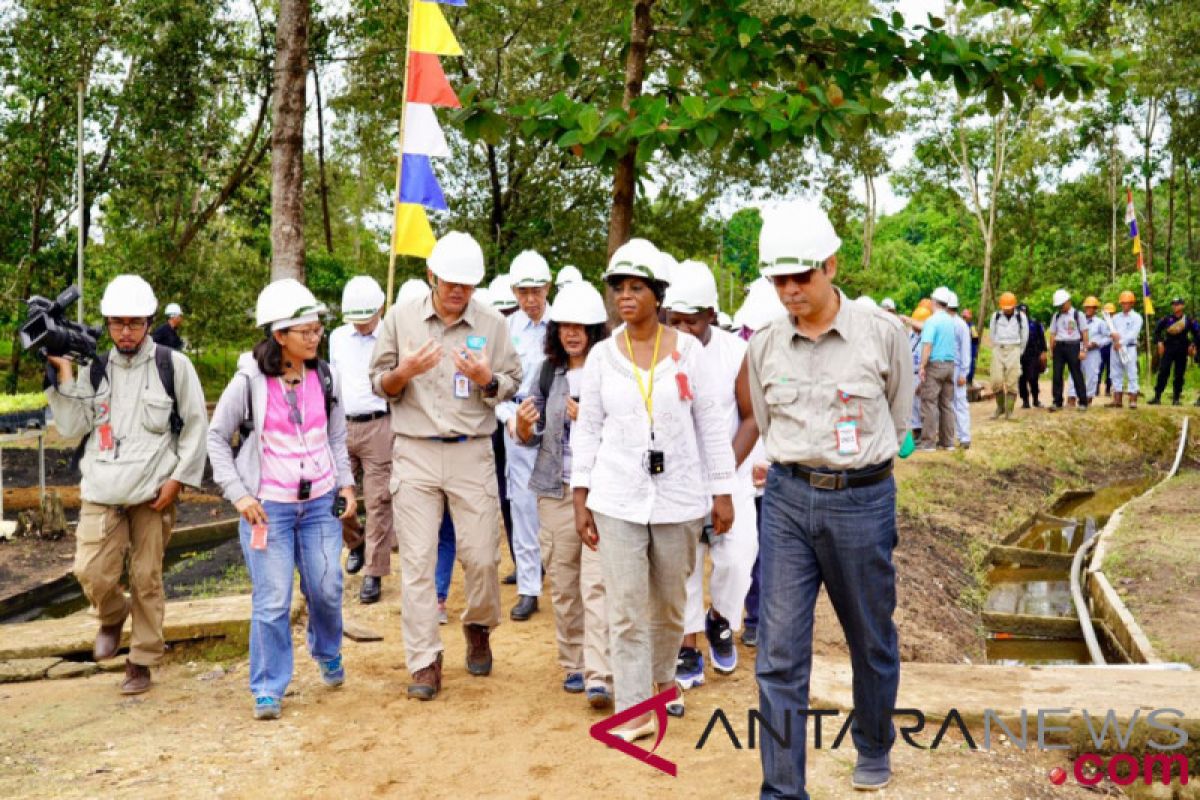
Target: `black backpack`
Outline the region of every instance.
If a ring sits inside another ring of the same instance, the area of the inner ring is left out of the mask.
[[[543,400],[547,400],[553,381],[556,369],[555,365],[548,360],[543,360],[538,382]]]
[[[174,377],[173,351],[167,347],[156,344],[154,355],[155,365],[164,390],[172,402],[172,406],[169,424],[171,433],[177,437],[183,428],[183,420],[178,411],[178,403],[175,390]],[[107,376],[109,358],[107,352],[98,355],[89,365],[89,380],[94,393],[98,393],[101,385]],[[70,464],[72,470],[77,469],[91,435],[90,432],[83,436],[72,457]]]
[[[332,370],[328,362],[322,359],[317,359],[317,370],[321,385],[326,415],[328,421],[333,408],[338,402],[334,394]],[[252,403],[252,397],[248,395],[244,417],[238,428],[238,442],[232,447],[235,458],[240,451],[241,446],[247,441],[250,435],[254,430],[254,421]],[[242,373],[247,382],[247,390],[249,393],[249,376]]]

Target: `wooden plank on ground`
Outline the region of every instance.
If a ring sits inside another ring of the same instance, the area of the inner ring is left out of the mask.
[[[991,632],[998,632],[1024,636],[1038,636],[1060,638],[1077,638],[1079,634],[1079,620],[1073,617],[1055,617],[1015,614],[984,611],[982,615],[982,621],[986,629]]]
[[[58,656],[91,652],[98,625],[96,617],[86,611],[62,619],[0,625],[0,660]],[[168,643],[206,638],[225,637],[247,638],[252,604],[249,594],[206,599],[168,602],[165,611],[164,638]],[[131,622],[127,619],[122,637],[122,646],[128,646]],[[295,602],[291,613],[294,620],[304,606]]]
[[[1009,546],[996,545],[989,550],[986,560],[988,564],[1011,564],[1024,567],[1045,568],[1057,568],[1065,571],[1070,569],[1074,555],[1067,553],[1059,553]]]

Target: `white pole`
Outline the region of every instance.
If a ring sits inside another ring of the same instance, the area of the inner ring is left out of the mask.
[[[77,242],[77,283],[80,290],[81,296],[77,304],[77,318],[79,323],[84,323],[84,299],[82,295],[84,287],[84,252],[85,242],[84,221],[85,215],[83,143],[84,139],[83,129],[84,113],[84,85],[82,81],[78,84],[77,105],[77,200],[78,213]]]

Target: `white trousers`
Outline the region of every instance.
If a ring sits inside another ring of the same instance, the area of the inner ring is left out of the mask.
[[[913,429],[922,429],[921,405],[922,403],[919,391],[919,382],[918,373],[914,373],[914,386],[917,387],[914,394],[914,401],[912,407],[912,414],[910,427]]]
[[[518,595],[540,596],[542,587],[542,563],[539,539],[539,523],[537,495],[527,487],[539,449],[520,445],[510,436],[506,427],[505,434],[507,491],[513,522],[513,551],[516,568]]]
[[[966,385],[961,386],[957,385],[957,376],[956,376],[953,408],[955,416],[957,437],[960,443],[969,443],[971,439],[971,423],[967,389]]]
[[[1110,371],[1112,383],[1112,391],[1133,394],[1137,394],[1139,390],[1138,364],[1136,348],[1126,347],[1125,351],[1131,354],[1129,366],[1127,368],[1117,350],[1113,350],[1110,356]]]
[[[705,609],[703,584],[706,551],[711,557],[714,566],[708,585],[714,610],[727,620],[734,631],[741,630],[744,603],[751,584],[753,566],[758,552],[757,522],[753,491],[741,490],[734,497],[734,523],[731,530],[719,536],[714,535],[709,546],[700,545],[696,551],[695,566],[688,579],[684,624],[684,635],[703,632],[705,628]]]
[[[1081,363],[1081,368],[1084,375],[1086,389],[1089,399],[1097,396],[1099,374],[1102,363],[1101,349],[1094,349],[1088,351]],[[1066,396],[1070,398],[1076,397],[1073,381],[1067,381],[1067,389]],[[1113,361],[1120,359],[1110,358],[1110,366]],[[1114,387],[1116,382],[1114,377]]]

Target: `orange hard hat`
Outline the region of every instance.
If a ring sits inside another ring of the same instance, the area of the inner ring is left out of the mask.
[[[922,322],[930,318],[932,315],[931,311],[927,308],[923,306],[918,306],[914,311],[912,315],[912,319],[919,322]]]
[[[1012,292],[1003,292],[999,298],[999,307],[1003,310],[1007,310],[1014,309],[1017,304],[1017,298]]]
[[[1111,303],[1104,303],[1103,309],[1106,313],[1111,314],[1116,313],[1116,309],[1115,305]]]
[[[1129,290],[1125,290],[1120,293],[1119,298],[1119,302],[1124,303],[1128,302],[1133,303],[1137,301],[1133,292]]]
[[[1100,304],[1099,300],[1094,296],[1090,296],[1085,299],[1083,304],[1083,308],[1099,308]]]
[[[918,304],[918,308],[924,308],[928,310],[932,313],[933,304],[930,298],[926,297],[921,299]]]

